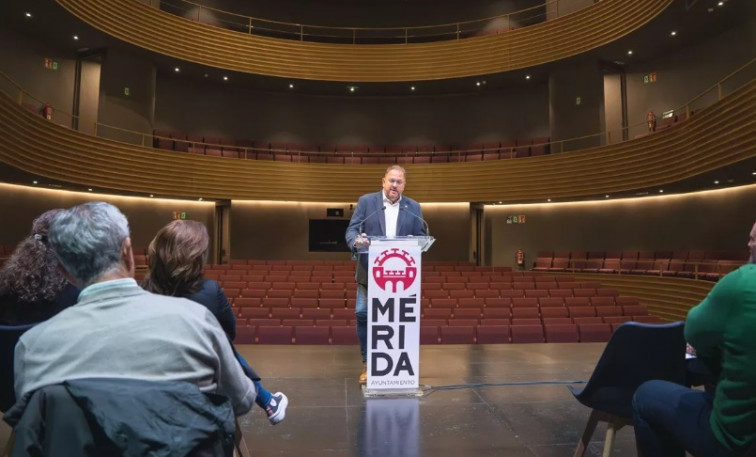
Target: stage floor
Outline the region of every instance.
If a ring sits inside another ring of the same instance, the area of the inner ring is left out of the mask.
[[[252,456],[368,456],[385,457],[402,456],[465,457],[506,456],[571,457],[589,416],[589,409],[577,402],[564,384],[588,380],[606,343],[553,343],[547,344],[456,345],[421,345],[419,382],[427,388],[421,398],[365,398],[357,381],[361,366],[358,346],[273,346],[241,345],[239,350],[264,379],[262,384],[272,392],[284,391],[290,400],[285,421],[272,427],[261,409],[256,407],[240,421]],[[627,427],[617,432],[612,456],[636,456],[633,428]],[[600,423],[585,456],[601,456],[605,426]]]

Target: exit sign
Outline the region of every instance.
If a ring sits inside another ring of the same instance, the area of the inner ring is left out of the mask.
[[[44,58],[44,67],[47,69],[54,70],[58,70],[59,66],[58,62],[48,58]]]
[[[173,219],[176,220],[183,220],[187,219],[187,212],[185,211],[174,211],[173,214]]]
[[[656,72],[651,72],[653,73],[645,74],[643,76],[643,80],[644,84],[655,83],[657,80],[657,76]]]

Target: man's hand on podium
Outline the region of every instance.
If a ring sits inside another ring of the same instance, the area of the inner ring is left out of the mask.
[[[370,245],[370,241],[367,237],[366,233],[362,233],[355,238],[354,244],[354,248],[359,249]]]

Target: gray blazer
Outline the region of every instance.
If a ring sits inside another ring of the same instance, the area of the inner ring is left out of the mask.
[[[358,260],[355,275],[356,281],[360,284],[367,285],[367,254],[357,254],[354,250],[354,241],[361,231],[369,236],[386,236],[385,212],[383,210],[383,190],[375,193],[367,194],[360,197],[345,234],[347,245],[353,248],[353,255]],[[422,219],[422,214],[420,206],[417,202],[403,195],[400,202],[400,209],[398,214],[396,236],[427,236]]]

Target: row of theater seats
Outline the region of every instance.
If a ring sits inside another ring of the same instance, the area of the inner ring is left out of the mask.
[[[549,138],[536,138],[525,140],[501,141],[460,145],[418,145],[408,146],[396,145],[378,146],[356,145],[338,145],[330,146],[231,139],[216,137],[206,137],[166,131],[153,131],[153,148],[172,150],[219,157],[296,162],[345,163],[419,163],[494,160],[544,155],[549,153]]]
[[[622,323],[632,320],[643,322],[662,322],[657,317],[646,316],[618,316],[614,318],[594,318],[590,320],[575,320],[554,318],[541,320],[537,319],[514,319],[510,321],[503,319],[473,322],[451,319],[444,323],[421,319],[420,344],[488,344],[521,343],[607,342],[616,327]],[[258,344],[357,345],[358,341],[354,324],[346,320],[318,320],[313,323],[284,320],[279,324],[267,321],[255,321],[238,324],[236,339],[237,344]]]
[[[747,253],[743,251],[705,251],[701,250],[663,251],[644,251],[631,250],[627,251],[540,251],[534,263],[533,271],[550,272],[573,272],[627,274],[644,274],[716,281],[726,274],[738,268],[746,261]]]

